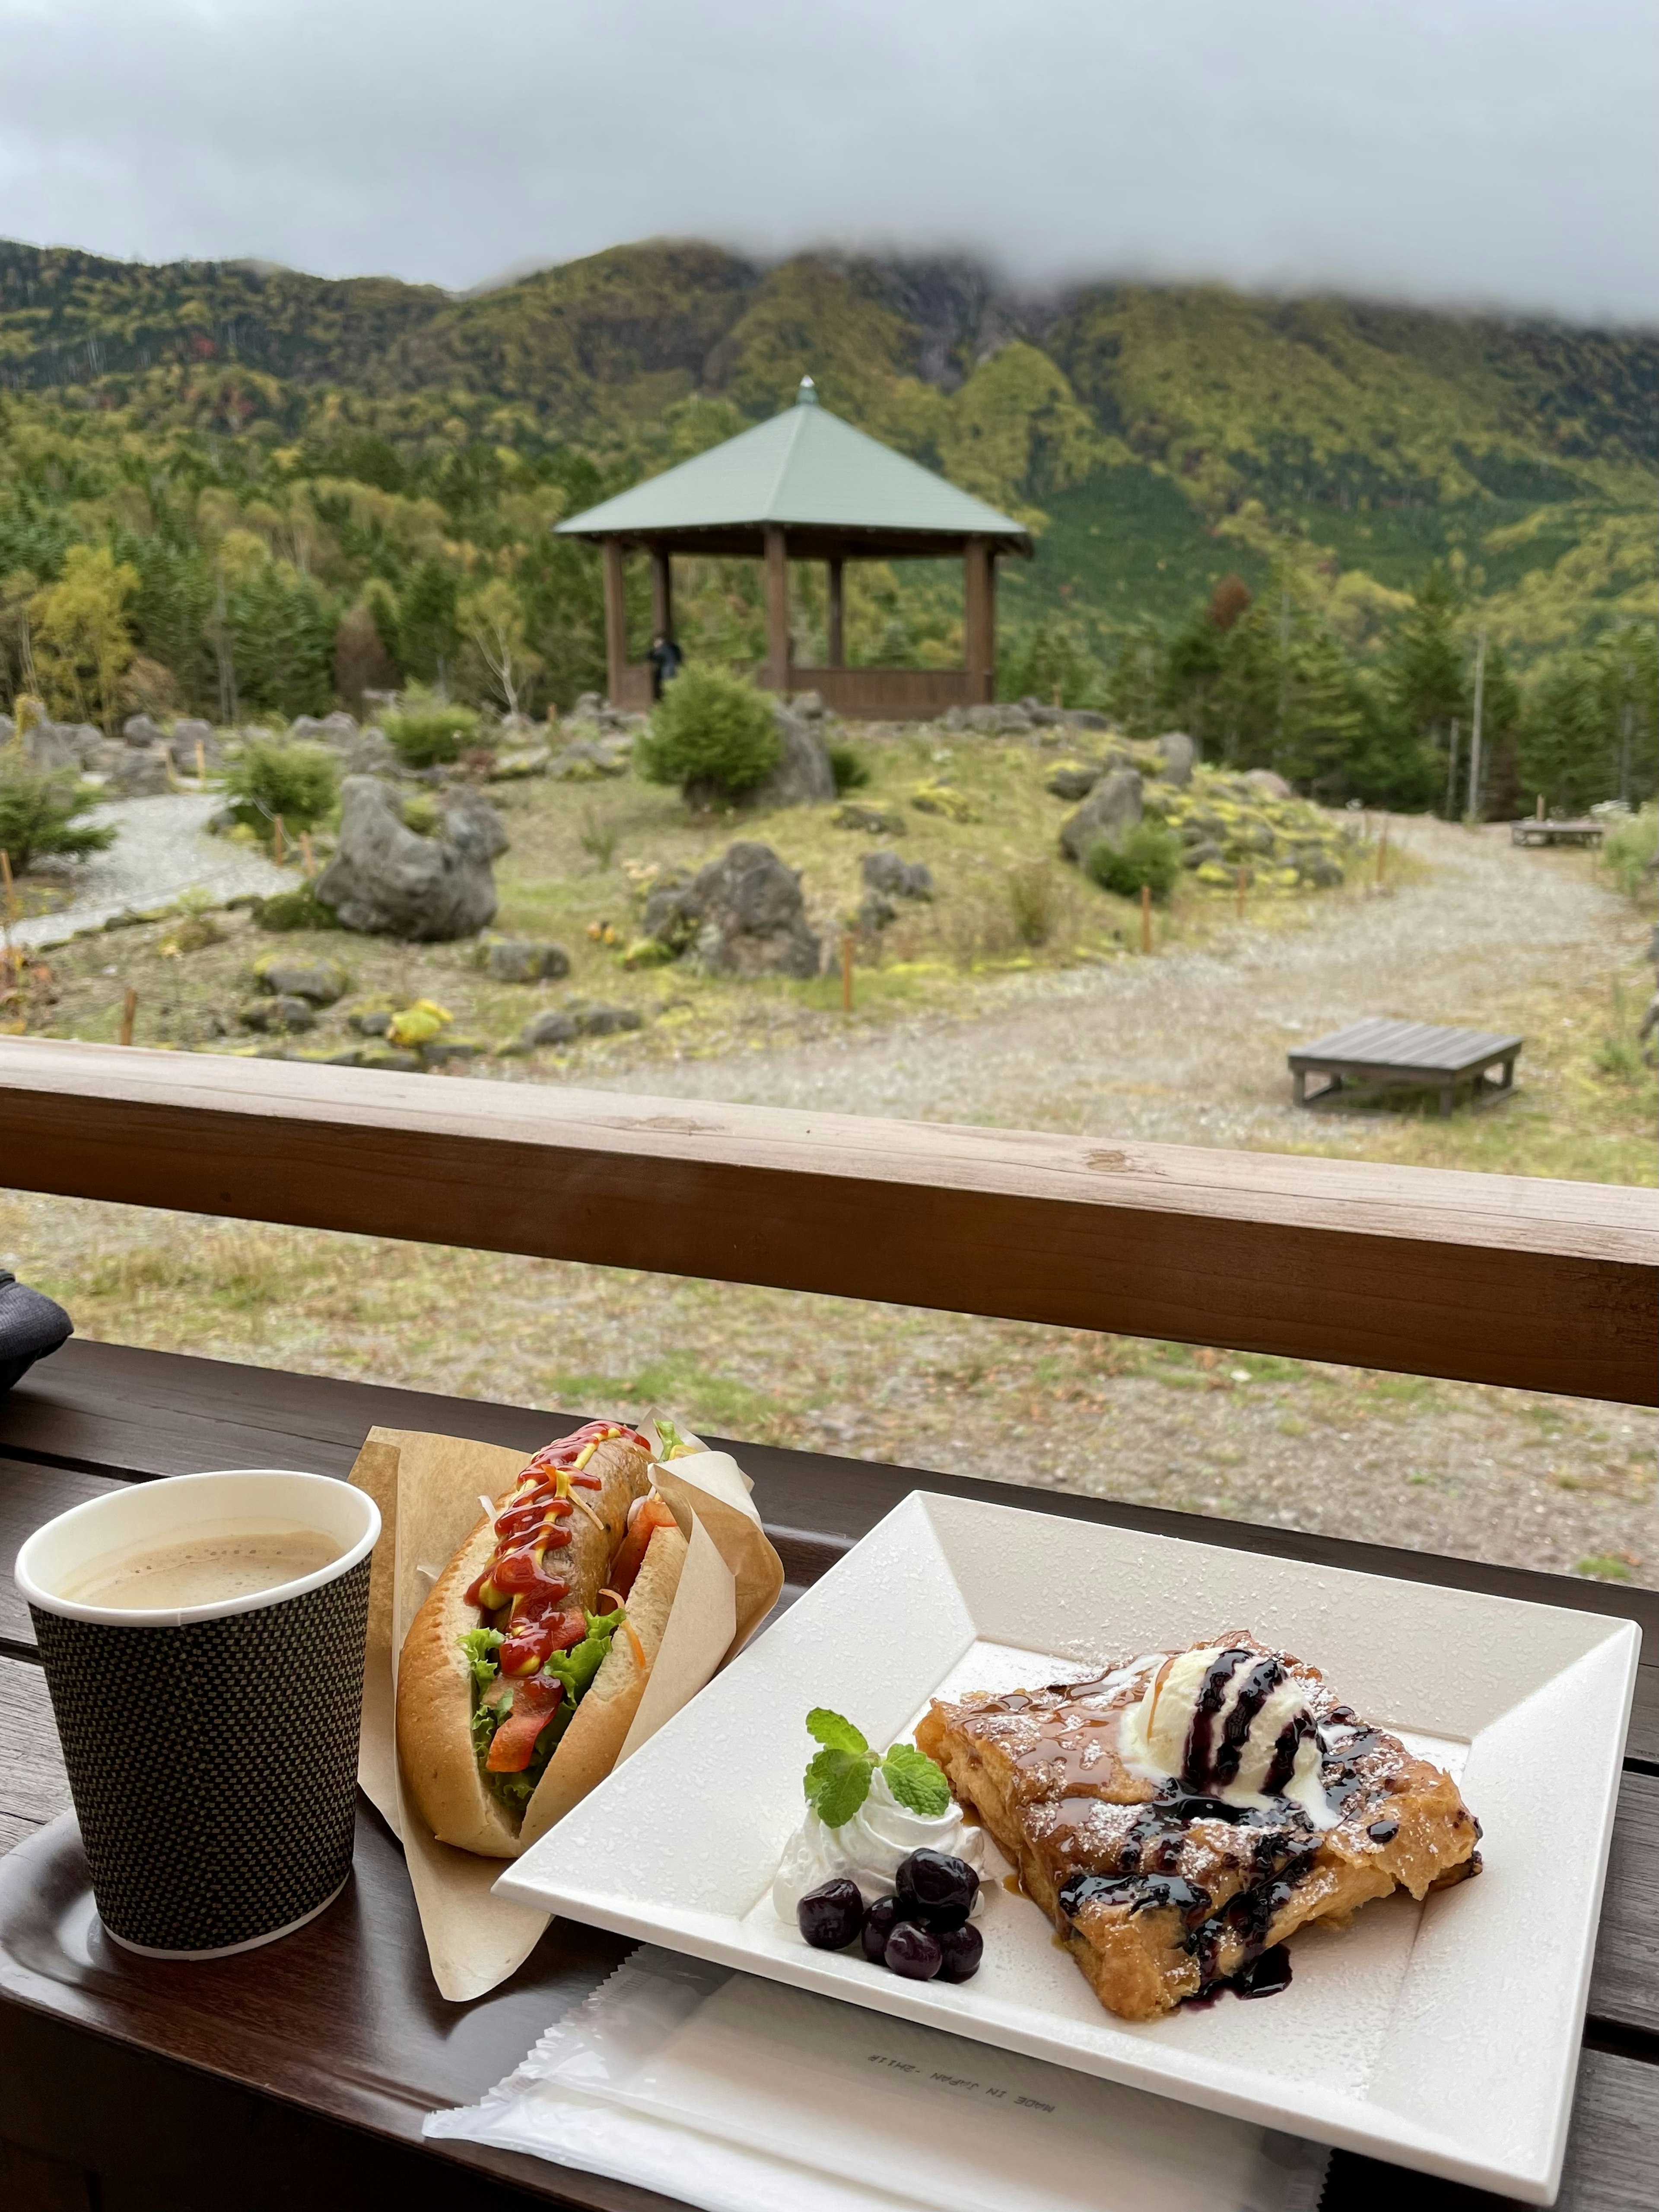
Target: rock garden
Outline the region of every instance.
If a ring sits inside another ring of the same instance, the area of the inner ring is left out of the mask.
[[[47,1033],[115,1036],[128,990],[137,992],[137,1042],[402,1070],[531,1074],[592,1054],[684,1056],[839,1021],[847,963],[860,1019],[925,1002],[958,1006],[987,980],[1017,970],[1136,957],[1145,950],[1143,896],[1155,906],[1154,949],[1236,922],[1238,900],[1266,927],[1285,903],[1335,891],[1370,868],[1358,817],[1314,808],[1266,772],[1234,775],[1201,764],[1182,733],[1133,743],[1096,715],[1028,705],[958,711],[927,726],[843,726],[809,695],[781,706],[731,678],[690,670],[652,717],[621,714],[590,696],[560,721],[483,723],[475,712],[423,696],[386,701],[372,724],[340,713],[278,731],[131,720],[121,736],[37,720],[10,740],[12,773],[89,801],[112,795],[212,791],[216,835],[281,863],[287,890],[131,912],[50,951],[15,1018]]]

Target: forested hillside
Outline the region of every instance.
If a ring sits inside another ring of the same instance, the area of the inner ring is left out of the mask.
[[[805,255],[768,269],[696,242],[651,242],[611,252],[464,298],[374,277],[336,283],[245,263],[152,267],[0,244],[0,681],[100,719],[133,702],[234,714],[310,711],[401,680],[499,696],[504,650],[515,696],[562,702],[603,679],[593,556],[550,538],[556,519],[786,405],[806,371],[830,407],[1031,524],[1039,556],[1006,574],[1002,689],[1103,701],[1133,725],[1179,714],[1218,752],[1273,762],[1326,791],[1444,804],[1452,721],[1468,722],[1474,636],[1486,631],[1495,805],[1535,785],[1572,804],[1650,777],[1659,340],[1328,300],[1270,301],[1212,289],[1099,285],[1029,298],[969,262]],[[929,567],[855,571],[848,639],[854,659],[928,663],[960,652],[958,580]],[[758,578],[740,564],[687,564],[681,622],[692,653],[741,661],[759,653]],[[800,589],[803,656],[815,651],[816,580]]]

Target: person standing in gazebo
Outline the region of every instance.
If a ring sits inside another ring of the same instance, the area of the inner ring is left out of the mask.
[[[661,700],[665,685],[678,673],[684,664],[684,653],[675,640],[665,632],[659,631],[654,635],[647,657],[652,669],[652,690],[653,701]]]

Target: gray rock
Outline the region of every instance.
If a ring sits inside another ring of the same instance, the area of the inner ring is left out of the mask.
[[[832,826],[845,830],[863,831],[872,835],[891,836],[902,834],[907,826],[903,815],[896,810],[888,810],[856,801],[842,801],[831,818]]]
[[[125,742],[131,746],[147,749],[166,743],[166,735],[148,714],[139,713],[128,717],[123,725],[122,733]]]
[[[276,955],[267,957],[258,963],[255,972],[261,989],[276,996],[301,998],[319,1009],[333,1005],[343,995],[349,981],[341,965],[328,959],[307,959]]]
[[[16,736],[15,724],[9,715],[0,711],[0,750],[14,742]]]
[[[1224,858],[1222,847],[1212,839],[1202,839],[1185,848],[1182,856],[1182,865],[1191,870],[1209,863],[1222,863]]]
[[[862,934],[877,935],[897,919],[897,910],[887,898],[873,891],[866,895],[856,911],[856,927]]]
[[[476,1058],[482,1048],[475,1041],[454,1037],[426,1040],[418,1048],[422,1064],[428,1068],[451,1064],[465,1064]]]
[[[479,949],[482,966],[493,981],[526,984],[566,976],[570,973],[570,958],[564,948],[552,943],[505,939],[493,940]]]
[[[950,732],[962,732],[969,728],[968,710],[960,706],[952,706],[937,719],[939,726]]]
[[[1018,734],[1028,732],[1035,726],[1032,717],[1024,707],[1010,704],[983,703],[969,707],[965,711],[965,727],[981,734]]]
[[[1190,781],[1197,757],[1197,745],[1190,736],[1182,732],[1169,732],[1157,739],[1161,757],[1164,779],[1174,786],[1185,787]]]
[[[125,749],[124,757],[108,772],[106,788],[114,796],[129,799],[163,794],[171,788],[168,749],[163,744],[144,750]]]
[[[835,802],[836,793],[834,776],[820,723],[778,703],[774,706],[775,722],[783,745],[780,763],[762,781],[743,795],[744,804],[762,808]]]
[[[921,900],[932,899],[934,885],[931,872],[924,863],[906,861],[898,853],[884,850],[866,854],[861,860],[862,878],[870,890],[881,895]]]
[[[497,903],[490,863],[490,839],[484,825],[471,811],[447,811],[441,834],[424,837],[404,825],[398,793],[386,782],[374,777],[351,775],[342,786],[342,818],[337,852],[314,883],[315,895],[348,930],[418,942],[447,941],[475,933],[493,921]]]
[[[444,816],[453,832],[465,824],[483,842],[487,859],[492,861],[508,849],[508,841],[501,815],[492,803],[480,791],[462,787],[453,790],[442,802]]]
[[[1060,710],[1063,722],[1074,727],[1103,732],[1114,732],[1116,726],[1107,714],[1097,711],[1079,708],[1067,708]]]
[[[1095,845],[1103,841],[1115,842],[1142,818],[1142,779],[1135,769],[1119,768],[1106,775],[1061,828],[1059,839],[1063,854],[1077,865],[1083,865]]]
[[[299,716],[291,723],[288,734],[289,742],[301,742],[348,748],[354,744],[359,735],[359,726],[354,716],[342,710],[337,710],[322,718]]]
[[[314,1027],[317,1014],[306,999],[298,996],[278,995],[258,999],[243,1006],[238,1017],[243,1026],[261,1033],[297,1033]]]
[[[1293,795],[1290,784],[1274,771],[1258,769],[1247,771],[1241,780],[1249,791],[1263,797],[1288,799]]]
[[[362,1050],[357,1064],[362,1067],[382,1072],[418,1073],[422,1071],[423,1063],[418,1054],[413,1050],[391,1046],[378,1046]]]
[[[676,870],[666,872],[653,886],[647,896],[641,921],[641,933],[667,946],[677,956],[687,950],[695,939],[700,921],[700,910],[689,878],[684,872]]]
[[[553,757],[549,747],[543,744],[497,751],[489,771],[489,780],[495,781],[520,780],[547,774]]]
[[[374,726],[364,728],[344,750],[344,765],[348,774],[394,777],[402,770],[402,759],[382,730]]]
[[[805,978],[819,973],[822,955],[819,938],[807,927],[798,875],[768,845],[744,841],[732,845],[725,854],[701,870],[686,896],[694,903],[699,926],[692,953],[696,965],[707,974],[743,977],[779,973]]]
[[[366,1036],[384,1036],[388,1034],[393,1017],[389,1010],[383,1008],[371,1008],[350,1012],[347,1017],[348,1026],[359,1035]]]
[[[568,722],[583,721],[597,723],[605,703],[597,693],[586,692],[580,695],[565,720]]]
[[[569,1012],[563,1009],[550,1009],[532,1018],[521,1031],[520,1042],[526,1051],[566,1045],[574,1042],[579,1033],[576,1021]]]
[[[1338,861],[1328,854],[1316,852],[1298,856],[1296,862],[1298,880],[1321,889],[1339,887],[1346,881],[1345,872]]]
[[[627,766],[626,750],[613,738],[583,738],[567,744],[547,764],[546,773],[555,781],[590,781],[625,774]]]
[[[125,748],[105,740],[102,732],[91,725],[58,724],[43,720],[35,722],[23,735],[24,757],[33,769],[47,774],[70,770],[104,772],[94,764],[106,752],[112,764],[124,755]]]
[[[789,704],[792,710],[797,714],[810,720],[819,719],[825,714],[825,704],[822,695],[817,690],[809,690],[792,696]]]
[[[1051,794],[1074,805],[1086,798],[1105,772],[1099,764],[1062,763],[1047,779],[1045,788]]]
[[[572,1013],[578,1032],[584,1036],[603,1036],[641,1030],[643,1025],[643,1018],[636,1009],[609,1004],[584,1005],[573,1007]]]
[[[169,740],[175,763],[194,774],[197,744],[201,744],[204,756],[210,768],[214,769],[222,764],[223,747],[212,725],[198,718],[184,718],[173,722]]]

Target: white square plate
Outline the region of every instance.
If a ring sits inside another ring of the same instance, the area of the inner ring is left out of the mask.
[[[501,1893],[582,1921],[1174,2098],[1540,2203],[1553,2200],[1561,2166],[1639,1637],[1628,1621],[1198,1545],[920,1491],[912,1494],[624,1765],[501,1876]],[[909,1732],[937,1692],[1041,1683],[1085,1662],[1206,1638],[1239,1628],[1317,1664],[1353,1707],[1451,1769],[1484,1827],[1485,1875],[1417,1905],[1402,1893],[1364,1909],[1346,1935],[1311,1930],[1292,1940],[1295,1980],[1282,1995],[1132,2025],[1104,2012],[1036,1906],[988,1883],[982,1970],[963,1985],[909,1983],[854,1955],[812,1951],[772,1910],[769,1884],[801,1812],[807,1710],[823,1704],[847,1715],[881,1747]]]

